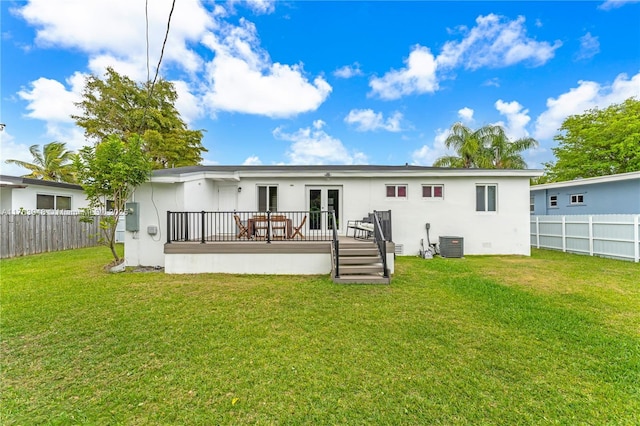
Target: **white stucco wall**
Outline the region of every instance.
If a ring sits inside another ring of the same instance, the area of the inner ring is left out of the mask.
[[[221,185],[236,187],[237,211],[253,211],[257,209],[257,185],[278,185],[279,211],[307,211],[307,189],[311,186],[330,186],[342,188],[340,234],[346,234],[346,220],[360,219],[373,210],[392,210],[393,242],[403,245],[403,255],[417,255],[422,238],[427,243],[425,223],[431,223],[430,242],[438,242],[439,236],[456,236],[464,238],[464,255],[505,254],[530,255],[529,216],[529,177],[511,177],[505,176],[487,177],[425,176],[385,177],[296,178],[284,177],[242,177],[239,182],[217,181],[203,177],[190,178],[188,182],[144,184],[136,190],[135,201],[140,202],[140,233],[126,232],[125,256],[128,265],[165,266],[163,246],[166,241],[166,211],[217,211],[219,205],[218,190]],[[475,191],[476,184],[497,184],[497,212],[475,212]],[[422,184],[444,185],[444,199],[422,198]],[[387,184],[408,185],[408,196],[404,199],[387,198],[385,188]],[[146,231],[149,225],[159,226],[160,233],[151,237]]]
[[[89,203],[86,198],[84,191],[66,188],[34,185],[30,184],[25,188],[2,188],[0,195],[1,199],[0,203],[2,210],[18,211],[21,207],[26,210],[36,210],[37,204],[37,194],[47,195],[71,197],[71,210],[77,210],[81,208],[88,207]]]

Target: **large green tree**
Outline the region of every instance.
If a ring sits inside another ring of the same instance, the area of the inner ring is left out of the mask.
[[[84,128],[86,137],[98,143],[113,134],[126,140],[132,134],[142,135],[142,148],[147,154],[155,169],[195,165],[202,161],[202,153],[207,151],[202,144],[203,130],[189,130],[175,107],[177,94],[171,82],[161,79],[152,86],[150,82],[140,84],[125,76],[119,74],[111,68],[108,68],[103,79],[92,75],[87,78],[82,95],[82,101],[76,104],[83,114],[72,116],[78,126]]]
[[[78,180],[85,192],[92,208],[96,208],[104,212],[107,201],[113,201],[113,214],[102,216],[100,224],[101,234],[99,241],[109,247],[115,261],[119,262],[120,258],[115,248],[115,238],[116,228],[119,218],[125,210],[125,204],[132,194],[135,188],[147,180],[151,170],[151,164],[142,149],[142,139],[137,135],[133,134],[125,141],[117,135],[108,136],[101,142],[93,146],[84,147],[75,158],[74,165],[77,171]]]
[[[66,144],[62,142],[53,142],[44,145],[41,152],[39,145],[32,145],[29,149],[34,161],[31,163],[15,159],[8,159],[4,162],[10,164],[15,164],[30,171],[30,173],[23,175],[23,177],[60,182],[75,183],[75,177],[73,165],[74,152],[66,149]]]
[[[580,178],[594,177],[636,171],[640,171],[640,99],[630,98],[622,103],[612,105],[604,109],[592,109],[580,114],[567,117],[560,128],[560,132],[553,138],[558,142],[558,146],[552,149],[556,158],[555,162],[545,163],[545,180],[549,182],[564,181]]]
[[[432,166],[439,167],[470,168],[499,168],[522,169],[526,168],[526,163],[521,155],[522,151],[538,146],[534,138],[524,138],[514,141],[510,141],[502,127],[495,125],[488,125],[474,130],[459,122],[453,125],[445,142],[446,147],[455,151],[456,155],[445,156],[438,158]]]

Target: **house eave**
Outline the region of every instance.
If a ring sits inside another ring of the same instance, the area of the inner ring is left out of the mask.
[[[640,180],[640,171],[612,175],[580,179],[576,179],[568,181],[558,182],[531,186],[531,191],[553,189],[557,188],[572,187],[580,185],[588,185],[622,181],[638,179]]]
[[[204,179],[228,182],[239,182],[243,177],[260,178],[273,178],[274,176],[292,178],[323,178],[327,179],[342,178],[370,178],[427,177],[431,178],[442,177],[508,177],[531,178],[539,177],[543,174],[542,170],[528,169],[521,170],[501,169],[463,169],[410,166],[235,166],[195,166],[185,168],[167,169],[154,172],[150,182],[159,183],[178,183]]]

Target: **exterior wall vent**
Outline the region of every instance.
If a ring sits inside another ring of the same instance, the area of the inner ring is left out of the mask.
[[[439,236],[440,255],[445,258],[459,258],[463,257],[463,249],[464,243],[462,237],[450,236]]]
[[[395,255],[402,256],[404,253],[404,248],[403,244],[396,244],[395,247]]]

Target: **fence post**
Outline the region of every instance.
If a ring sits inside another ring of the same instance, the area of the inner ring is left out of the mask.
[[[640,262],[640,232],[639,228],[640,224],[640,215],[636,215],[633,220],[634,226],[634,261],[636,262]]]
[[[588,219],[588,223],[589,229],[588,228],[589,248],[589,255],[592,256],[594,255],[593,238],[593,216],[589,215]]]
[[[562,238],[562,251],[565,252],[566,252],[566,216],[562,216],[561,226]]]
[[[540,235],[539,222],[539,218],[540,217],[536,216],[536,246],[538,250],[540,247]]]

